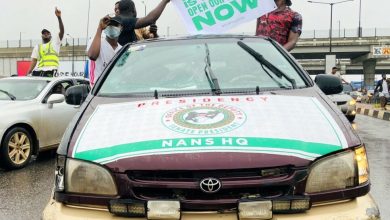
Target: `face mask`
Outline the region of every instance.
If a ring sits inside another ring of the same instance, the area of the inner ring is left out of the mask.
[[[121,28],[113,26],[108,26],[104,31],[104,32],[108,38],[113,39],[117,39],[119,36],[121,32]]]

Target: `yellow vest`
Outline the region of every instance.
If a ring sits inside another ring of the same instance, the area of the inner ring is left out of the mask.
[[[58,67],[59,65],[59,58],[57,53],[54,49],[52,45],[52,42],[49,42],[47,47],[45,48],[43,48],[42,44],[39,44],[39,53],[40,57],[38,67]]]

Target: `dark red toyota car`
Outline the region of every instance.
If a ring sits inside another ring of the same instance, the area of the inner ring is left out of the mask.
[[[80,112],[69,126],[58,150],[54,196],[43,213],[43,219],[181,219],[185,220],[214,219],[264,219],[293,220],[380,219],[378,208],[369,193],[370,189],[369,170],[366,152],[364,145],[340,110],[325,96],[342,92],[340,79],[326,75],[318,76],[315,83],[289,53],[271,39],[246,36],[195,36],[187,38],[154,40],[125,46],[107,67],[90,94],[84,86],[76,86],[69,89],[66,95],[67,102],[76,105],[85,99]]]

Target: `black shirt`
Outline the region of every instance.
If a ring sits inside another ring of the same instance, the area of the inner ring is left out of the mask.
[[[136,35],[134,30],[137,20],[137,18],[132,17],[128,17],[122,16],[123,29],[120,35],[118,40],[119,44],[123,46],[127,44],[128,43],[137,41]]]

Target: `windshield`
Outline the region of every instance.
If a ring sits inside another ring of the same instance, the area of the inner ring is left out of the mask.
[[[285,77],[278,77],[279,73],[275,73],[259,62],[253,56],[238,45],[238,40],[214,39],[216,40],[202,40],[148,43],[144,45],[133,46],[120,57],[101,87],[98,95],[121,95],[135,93],[173,91],[186,91],[218,89],[222,91],[230,89],[289,89],[293,88],[292,83]],[[263,39],[256,39],[251,41],[242,40],[248,46],[260,54],[287,76],[295,81],[297,87],[306,87],[305,83],[301,76],[289,62],[270,42]],[[216,82],[218,82],[218,88],[214,87]]]
[[[21,80],[13,79],[11,80],[7,79],[3,79],[1,80],[0,81],[0,100],[31,100],[37,97],[40,93],[46,86],[49,82],[45,80]]]

